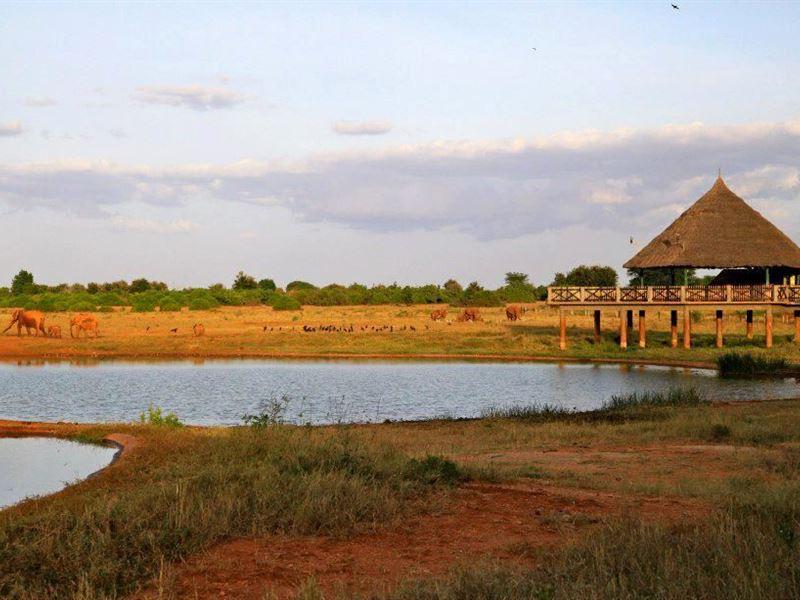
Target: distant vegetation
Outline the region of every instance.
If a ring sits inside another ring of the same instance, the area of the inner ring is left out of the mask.
[[[258,279],[241,271],[237,273],[231,286],[216,284],[206,288],[170,289],[165,283],[141,278],[128,282],[123,280],[103,283],[44,285],[35,283],[33,273],[24,270],[15,275],[10,288],[0,288],[0,307],[17,307],[42,310],[47,312],[111,310],[116,306],[130,306],[136,312],[160,311],[179,311],[184,307],[194,310],[208,310],[223,306],[268,305],[278,310],[299,310],[302,305],[330,306],[400,304],[448,304],[456,306],[499,306],[513,302],[533,302],[546,299],[546,287],[530,283],[526,274],[517,272],[507,272],[504,285],[494,290],[486,289],[475,280],[464,287],[452,278],[441,285],[403,286],[396,284],[367,286],[357,283],[348,285],[332,284],[321,287],[302,281],[292,281],[283,289],[278,288],[273,279]],[[579,267],[584,275],[590,274],[601,267]]]

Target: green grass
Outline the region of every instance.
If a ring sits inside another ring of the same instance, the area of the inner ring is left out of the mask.
[[[721,377],[754,377],[777,376],[785,375],[790,366],[784,357],[769,356],[762,354],[755,354],[743,352],[727,352],[717,357],[717,366]]]
[[[36,510],[14,509],[0,513],[0,597],[18,599],[79,598],[117,598],[156,576],[163,563],[177,561],[223,538],[275,532],[342,535],[360,528],[386,523],[412,509],[438,483],[451,483],[462,476],[454,463],[434,457],[416,461],[391,448],[358,440],[343,429],[327,434],[277,426],[266,430],[235,428],[214,435],[152,427],[137,432],[150,440],[150,459],[138,454],[125,460],[125,475],[112,490],[102,489],[87,481],[79,498],[40,500]]]

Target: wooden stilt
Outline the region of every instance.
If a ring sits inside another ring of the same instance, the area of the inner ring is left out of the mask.
[[[675,348],[678,346],[678,311],[673,309],[670,313],[671,337],[670,347]]]
[[[795,310],[794,312],[795,334],[794,339],[795,343],[800,344],[800,310]]]
[[[746,313],[746,334],[747,339],[752,340],[754,336],[753,315],[753,310],[747,310]]]
[[[766,316],[765,320],[766,326],[766,348],[772,348],[773,344],[773,312],[771,307],[767,307],[766,312]]]
[[[684,307],[683,314],[683,347],[687,349],[691,348],[691,315],[688,306]]]
[[[599,344],[601,340],[601,310],[594,310],[594,340],[596,344]]]
[[[620,348],[625,349],[627,348],[627,320],[624,315],[620,314]]]
[[[559,325],[560,331],[559,346],[561,350],[565,350],[567,345],[566,338],[566,330],[567,332],[566,323],[566,313],[562,308],[559,312]]]
[[[644,348],[646,347],[646,310],[639,310],[639,347]]]
[[[716,348],[723,348],[723,310],[716,310]]]

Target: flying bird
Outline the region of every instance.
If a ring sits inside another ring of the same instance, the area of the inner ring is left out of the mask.
[[[631,245],[634,244],[634,238],[631,236],[630,235],[629,242]]]
[[[679,10],[679,6],[675,4],[671,4],[672,8],[676,10]]]
[[[537,48],[533,47],[532,50],[533,51],[535,51],[533,52],[537,51]]]

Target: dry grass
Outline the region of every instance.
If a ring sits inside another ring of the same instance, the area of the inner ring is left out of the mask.
[[[668,348],[669,311],[653,311],[648,318],[648,347],[642,350],[632,341],[628,350],[620,350],[615,341],[619,325],[617,314],[610,311],[603,316],[604,338],[598,346],[592,342],[592,319],[590,311],[574,310],[568,316],[568,350],[558,350],[557,312],[542,305],[533,306],[517,323],[507,322],[503,307],[481,309],[483,322],[456,322],[458,308],[449,308],[449,322],[432,322],[429,317],[432,306],[384,306],[306,307],[301,311],[274,311],[268,307],[228,307],[211,311],[167,313],[141,313],[119,312],[97,314],[102,336],[96,340],[18,338],[10,333],[0,337],[0,355],[9,358],[76,357],[124,357],[365,356],[540,357],[687,362],[713,364],[721,351],[714,348],[714,320],[711,314],[693,326],[693,349]],[[726,347],[759,352],[763,345],[763,316],[756,315],[756,328],[759,333],[753,341],[745,340],[743,316],[732,312],[727,319]],[[775,347],[770,354],[784,356],[794,362],[800,362],[800,346],[790,340],[795,327],[788,313],[777,312],[775,320]],[[316,328],[320,326],[353,327],[353,332],[303,332],[303,325]],[[47,324],[60,324],[66,332],[69,314],[49,314]],[[191,328],[194,323],[204,323],[206,336],[194,338]]]

